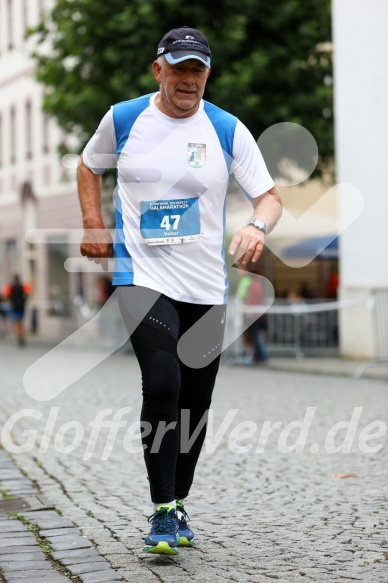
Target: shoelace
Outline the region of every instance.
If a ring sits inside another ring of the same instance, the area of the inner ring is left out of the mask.
[[[187,526],[187,521],[190,521],[190,518],[183,505],[182,506],[178,505],[180,506],[177,506],[177,512],[179,512],[183,515],[182,516],[180,519],[180,524]]]
[[[152,523],[155,519],[155,523],[153,525],[152,531],[156,531],[165,534],[171,532],[174,528],[173,522],[174,516],[170,515],[167,508],[161,508],[148,518],[148,522]]]

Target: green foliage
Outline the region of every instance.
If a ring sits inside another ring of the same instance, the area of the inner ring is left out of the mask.
[[[37,78],[48,88],[43,106],[67,132],[75,133],[83,143],[93,134],[99,121],[112,104],[157,90],[157,86],[152,74],[151,67],[159,40],[169,28],[187,25],[201,29],[208,37],[213,56],[211,77],[206,89],[206,99],[238,116],[249,128],[256,138],[272,124],[286,121],[300,123],[312,132],[318,143],[322,164],[331,160],[333,153],[332,93],[331,81],[332,69],[330,0],[284,0],[277,2],[265,0],[194,0],[190,3],[181,0],[57,0],[51,15],[47,14],[39,26],[30,33],[43,45],[48,41],[53,45],[53,53],[38,49],[34,55],[37,61]]]
[[[18,520],[22,522],[26,521],[24,516],[14,512],[10,512],[8,513],[7,514],[7,519],[10,520]]]
[[[3,488],[0,488],[0,494],[2,495],[2,499],[4,500],[8,500],[16,498],[16,496],[12,494],[9,494],[7,489]]]

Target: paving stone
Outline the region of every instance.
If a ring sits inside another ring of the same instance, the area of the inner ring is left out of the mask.
[[[107,554],[109,555],[104,555],[107,561],[111,564],[113,568],[124,567],[125,567],[133,560],[133,556],[129,557],[128,556],[127,554],[123,555],[124,554],[116,555],[111,555]],[[136,565],[137,567],[137,562]]]
[[[63,536],[53,537],[50,541],[51,548],[55,551],[78,549],[89,548],[93,546],[91,542],[86,538],[82,536],[77,536],[69,535],[67,536]]]
[[[92,547],[93,548],[87,548],[71,550],[57,551],[52,553],[53,558],[56,560],[63,561],[61,560],[73,561],[73,559],[83,558],[96,557],[100,556],[96,549]]]
[[[98,572],[108,570],[112,570],[110,565],[106,561],[102,562],[98,561],[99,562],[91,562],[80,564],[66,565],[73,575],[77,575],[87,573]]]
[[[0,523],[0,532],[2,533],[15,532],[24,532],[26,531],[26,527],[19,520],[15,521],[11,520],[9,520]]]
[[[128,551],[125,546],[121,543],[117,541],[118,542],[105,543],[101,544],[97,544],[98,550],[101,554],[106,554],[110,553],[115,554],[127,554]]]
[[[72,580],[54,571],[53,572],[43,571],[36,575],[35,576],[35,572],[28,571],[30,572],[19,573],[20,577],[16,574],[4,573],[5,580],[10,582],[12,581],[16,583],[18,582],[35,583],[70,583]]]
[[[8,470],[1,463],[1,484],[3,485],[5,481],[6,480],[13,479],[17,478],[21,476],[21,474],[20,470],[15,467],[10,466]]]
[[[73,524],[71,522],[54,511],[43,511],[35,512],[24,512],[23,514],[28,521],[36,524],[39,528],[43,530],[60,528],[69,527],[73,527]]]
[[[0,548],[0,561],[2,555],[10,554],[15,553],[19,553],[32,552],[40,547],[38,545],[35,541],[35,543],[33,546],[32,544],[20,546],[13,546],[15,545],[4,547],[5,548]]]
[[[38,546],[33,552],[21,552],[17,554],[17,560],[23,561],[27,561],[46,560],[46,555],[40,550]],[[15,558],[15,554],[5,554],[0,556],[0,565],[4,561],[11,561]]]
[[[8,490],[19,490],[23,488],[33,491],[30,480],[26,478],[22,478],[14,479],[12,478],[8,479],[4,479],[2,478],[1,482],[4,487]]]
[[[12,561],[1,561],[0,563],[3,569],[8,569],[11,571],[17,571],[38,570],[51,569],[52,565],[50,561],[46,560],[47,561],[19,561],[17,557]]]
[[[73,565],[80,565],[86,563],[99,563],[104,562],[105,564],[108,559],[107,558],[100,555],[95,555],[97,556],[91,556],[83,557],[68,559],[66,561],[66,565],[72,566]]]
[[[111,583],[119,581],[122,581],[112,569],[111,574],[107,573],[109,572],[103,573],[93,573],[83,574],[79,576],[83,583]],[[157,580],[154,581],[157,583]]]
[[[0,532],[0,540],[5,540],[3,541],[9,540],[16,539],[21,536],[26,536],[32,534],[24,527],[25,528],[21,531],[17,532],[18,531]]]
[[[68,528],[46,529],[40,530],[40,536],[47,538],[48,538],[67,535],[81,535],[80,529],[69,527]]]
[[[27,531],[21,535],[23,536],[15,536],[11,538],[0,539],[0,550],[9,546],[19,546],[30,545],[34,542],[36,542],[35,536]]]

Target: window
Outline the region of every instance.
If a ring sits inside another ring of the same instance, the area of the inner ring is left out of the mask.
[[[42,123],[42,145],[43,153],[48,153],[49,149],[49,117],[47,114],[43,114]]]
[[[26,0],[22,0],[22,17],[23,35],[25,39],[27,35],[28,24],[29,26],[28,17],[28,1]]]
[[[0,169],[3,165],[3,118],[1,112],[0,115]]]
[[[20,267],[19,260],[18,245],[16,239],[8,239],[6,242],[6,259],[7,271],[10,277],[15,275],[19,273]]]
[[[43,168],[42,175],[42,181],[45,186],[49,185],[51,180],[51,174],[50,167],[49,165],[45,165]]]
[[[31,102],[29,99],[26,103],[26,109],[25,113],[26,117],[26,157],[28,160],[32,158],[32,107]]]
[[[14,45],[13,44],[13,4],[12,0],[7,0],[8,31],[8,50],[12,50]]]
[[[12,106],[10,112],[10,162],[11,164],[15,164],[16,160],[16,111],[14,106]]]
[[[48,242],[48,285],[50,305],[49,312],[50,315],[57,315],[65,317],[70,315],[69,310],[70,306],[69,297],[69,275],[64,266],[64,262],[68,257],[68,245],[64,241],[60,242],[54,237],[49,237]]]

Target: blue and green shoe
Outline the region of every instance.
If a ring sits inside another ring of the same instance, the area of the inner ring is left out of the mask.
[[[190,520],[188,515],[184,508],[183,503],[178,499],[176,502],[176,510],[179,521],[179,528],[178,532],[180,539],[177,546],[185,546],[187,547],[194,546],[195,543],[194,538],[195,536],[193,531],[188,527],[187,521]]]
[[[145,546],[143,550],[148,553],[171,555],[176,555],[179,553],[176,548],[180,541],[180,537],[178,533],[180,523],[176,511],[174,507],[170,506],[159,506],[153,515],[148,518],[148,520],[152,525],[149,533],[145,540]]]

